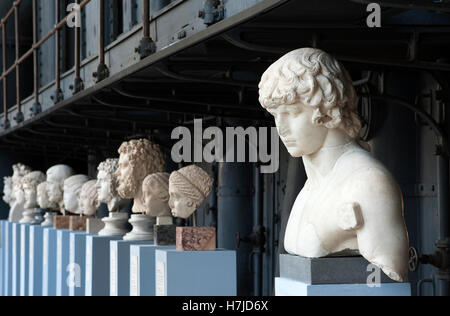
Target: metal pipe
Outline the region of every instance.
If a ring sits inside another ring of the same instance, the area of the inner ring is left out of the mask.
[[[60,41],[61,33],[60,29],[56,29],[55,48],[55,93],[51,98],[55,104],[60,102],[65,98],[61,89],[61,66]],[[60,0],[55,0],[55,21],[59,21],[61,8],[60,7]]]
[[[3,84],[3,94],[4,116],[4,129],[9,128],[8,108],[7,107],[7,78],[2,76]],[[2,20],[2,56],[3,68],[3,72],[5,72],[6,68],[6,64],[7,60],[6,55],[6,20]]]
[[[255,165],[254,172],[254,198],[253,211],[254,233],[258,232],[262,228],[263,224],[263,178],[260,171],[260,166]],[[254,296],[262,296],[262,253],[261,249],[257,249],[255,248],[252,253],[253,279]]]
[[[143,39],[150,39],[150,1],[148,0],[142,0],[143,4],[142,22],[143,24]]]
[[[32,0],[33,20],[33,46],[32,50],[33,54],[33,77],[34,99],[34,103],[32,109],[32,114],[36,115],[41,112],[41,107],[39,101],[39,79],[38,56],[38,47],[37,49],[36,44],[38,37],[37,12],[37,0]]]
[[[22,111],[21,101],[20,88],[20,64],[16,64],[16,95],[17,113],[15,119],[17,123],[23,122],[24,118]],[[15,6],[14,9],[15,31],[15,56],[16,62],[19,58],[20,52],[19,29],[19,11],[18,6]]]
[[[75,94],[79,92],[83,89],[83,83],[80,75],[81,61],[81,28],[77,27],[75,29],[75,74],[74,85],[70,87],[74,88],[73,89],[73,93]],[[80,0],[76,0],[77,5],[79,1]]]
[[[99,0],[99,62],[98,66],[97,71],[92,74],[97,79],[97,83],[109,77],[109,71],[105,63],[105,7],[104,0]]]

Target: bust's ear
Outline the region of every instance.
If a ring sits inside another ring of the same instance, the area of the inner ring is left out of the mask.
[[[312,116],[312,122],[314,125],[321,126],[325,126],[331,119],[330,117],[325,114],[323,114],[319,107],[315,109]]]

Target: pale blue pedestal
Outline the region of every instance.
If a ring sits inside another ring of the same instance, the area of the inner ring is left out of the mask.
[[[114,240],[121,240],[121,237],[99,236],[95,236],[89,235],[86,240],[86,274],[85,281],[86,287],[85,296],[110,296],[110,242]]]
[[[4,231],[3,233],[4,237],[3,242],[4,240],[4,249],[3,251],[4,255],[3,262],[4,260],[3,277],[3,296],[12,296],[12,223],[6,222],[4,225]]]
[[[69,277],[67,270],[69,264],[70,246],[70,230],[66,229],[61,229],[57,231],[57,242],[56,253],[57,257],[56,282],[56,296],[69,296],[69,287],[67,282],[67,278]]]
[[[156,250],[156,296],[237,296],[236,251],[224,250],[189,252],[184,252],[173,250]]]
[[[40,226],[32,225],[31,227],[30,225],[29,242],[29,296],[42,296],[42,284],[43,262],[43,233],[44,227]]]
[[[29,240],[30,224],[21,224],[20,228],[21,232],[21,241],[20,254],[21,258],[20,265],[20,296],[28,296],[29,294]]]
[[[4,228],[5,222],[4,220],[0,220],[0,297],[4,296],[4,281],[3,283],[5,266],[4,259],[5,255],[4,254],[5,249],[4,242],[5,238],[4,237],[5,226]]]
[[[85,270],[86,242],[87,236],[93,236],[83,232],[70,232],[70,256],[69,260],[71,277],[69,288],[69,296],[84,296],[86,291],[85,284]]]
[[[20,265],[21,259],[20,255],[21,239],[21,224],[13,223],[12,226],[12,296],[20,296]]]
[[[166,246],[144,245],[133,245],[130,247],[129,270],[130,280],[128,288],[130,289],[129,296],[155,296],[155,262],[156,250],[175,250],[175,246]]]
[[[130,296],[130,246],[137,245],[153,245],[153,241],[132,241],[116,240],[110,242],[110,296]]]
[[[57,262],[56,257],[57,235],[57,230],[53,228],[44,228],[43,237],[43,292],[43,296],[56,296],[56,264]]]
[[[411,296],[411,285],[408,283],[382,283],[377,286],[379,287],[370,287],[366,284],[318,284],[314,285],[308,284],[302,282],[284,278],[275,278],[275,292],[276,296]]]

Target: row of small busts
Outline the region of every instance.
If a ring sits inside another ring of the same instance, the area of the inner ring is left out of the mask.
[[[10,221],[35,224],[40,218],[38,208],[48,211],[46,217],[49,221],[44,221],[43,225],[48,225],[54,212],[68,213],[89,216],[94,216],[101,203],[105,203],[108,207],[110,214],[109,218],[104,220],[106,227],[105,235],[112,235],[123,234],[123,222],[127,222],[128,214],[123,212],[130,204],[134,200],[132,211],[136,214],[135,218],[144,217],[158,218],[157,223],[169,225],[173,223],[172,216],[186,219],[190,217],[209,194],[212,188],[213,181],[205,171],[194,165],[183,168],[170,174],[165,173],[165,163],[163,154],[159,146],[145,139],[124,142],[119,149],[120,159],[108,159],[99,165],[97,179],[91,181],[87,175],[76,175],[73,169],[66,165],[58,165],[51,168],[45,174],[39,171],[33,171],[28,167],[22,164],[13,165],[13,177],[5,178],[4,195],[4,200],[11,205]],[[147,225],[152,225],[152,221],[146,220]]]

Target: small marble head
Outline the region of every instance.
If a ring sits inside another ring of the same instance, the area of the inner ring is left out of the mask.
[[[170,174],[166,173],[155,173],[148,176],[144,179],[142,187],[143,195],[143,202],[146,209],[146,213],[151,216],[158,217],[167,217],[172,216],[170,207],[169,206],[169,180]]]
[[[361,121],[357,113],[357,97],[349,74],[339,62],[328,54],[318,49],[310,48],[303,48],[288,53],[269,67],[262,77],[259,87],[260,102],[262,106],[274,116],[280,137],[293,157],[299,157],[313,154],[322,148],[327,135],[330,129],[339,129],[351,139],[358,139],[361,128]]]
[[[37,190],[37,202],[40,208],[43,209],[57,210],[59,206],[55,203],[49,201],[47,190],[47,183],[46,181],[39,184],[38,183]]]
[[[96,212],[100,205],[98,199],[98,195],[96,185],[97,180],[92,180],[87,182],[82,186],[80,195],[79,200],[79,205],[81,210],[84,215],[89,216],[93,216]]]
[[[169,180],[169,189],[170,199],[169,203],[173,216],[186,219],[186,218],[190,217],[203,202],[211,192],[213,185],[213,179],[204,170],[197,166],[191,165],[192,166],[185,167],[172,173]]]
[[[64,181],[75,174],[74,170],[70,167],[66,165],[58,165],[51,168],[47,171],[47,191],[48,197],[50,202],[57,203],[60,207],[62,211],[64,208],[63,199],[64,185]]]
[[[146,139],[140,139],[123,143],[119,149],[120,158],[119,159],[119,167],[116,173],[118,184],[119,182],[118,191],[121,197],[128,199],[135,198],[139,191],[141,190],[142,182],[147,175],[159,172],[164,172],[165,166],[164,156],[159,146]]]
[[[110,212],[117,212],[119,209],[119,204],[122,199],[117,191],[118,183],[116,173],[118,169],[119,163],[119,159],[107,159],[107,160],[99,164],[96,185],[98,195],[98,199],[100,203],[106,203]]]
[[[9,205],[11,206],[13,204],[14,200],[14,199],[12,195],[13,184],[12,177],[4,177],[3,197],[3,201]]]
[[[85,175],[76,175],[66,179],[63,186],[64,198],[64,205],[66,210],[72,213],[77,214],[82,214],[79,203],[79,200],[82,187],[88,180],[89,182],[89,177]]]
[[[25,175],[29,174],[32,170],[31,168],[20,163],[13,165],[13,174],[12,178],[13,184],[13,189],[12,194],[14,198],[14,199],[18,204],[23,205],[25,204],[25,196],[22,185],[22,179]]]
[[[22,178],[21,183],[22,181],[22,186],[24,193],[25,200],[24,207],[26,209],[30,209],[38,207],[37,198],[37,186],[42,183],[46,181],[46,176],[43,172],[39,171],[33,171]]]

